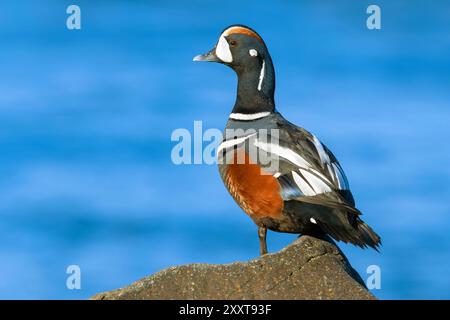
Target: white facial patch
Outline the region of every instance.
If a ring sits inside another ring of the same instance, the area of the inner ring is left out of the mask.
[[[233,58],[230,50],[229,45],[222,33],[220,37],[216,47],[216,54],[218,58],[224,62],[229,63],[233,62]]]
[[[250,49],[249,52],[250,56],[255,57],[259,54],[258,53],[257,50],[253,49]]]
[[[317,221],[313,218],[311,216],[310,221],[311,223],[316,224],[317,224]]]

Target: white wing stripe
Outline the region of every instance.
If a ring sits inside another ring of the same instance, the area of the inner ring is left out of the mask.
[[[333,182],[336,182],[336,177],[334,172],[330,164],[326,164],[328,171],[330,175],[333,180]]]
[[[327,168],[332,178],[334,183],[337,183],[340,190],[348,190],[349,188],[348,182],[342,169],[338,163],[331,161],[329,154],[325,151],[323,146],[317,137],[313,135],[313,142],[319,155],[321,161]],[[328,179],[325,180],[329,181]]]
[[[295,152],[288,148],[283,147],[278,144],[273,144],[265,142],[255,139],[254,145],[259,148],[260,148],[266,152],[275,154],[288,160],[299,167],[310,168],[311,166],[305,159]]]
[[[300,177],[300,175],[295,172],[292,172],[293,178],[295,182],[298,186],[303,194],[307,196],[312,196],[316,195],[316,193],[308,184],[304,179]]]
[[[323,180],[331,184],[331,183],[328,178],[318,171],[314,169],[311,168],[310,171],[317,176]]]
[[[344,190],[348,190],[349,188],[348,184],[339,166],[335,163],[332,164],[336,176],[338,181],[339,189]]]
[[[330,192],[332,191],[330,187],[322,180],[313,174],[301,168],[300,167],[300,171],[305,178],[306,178],[309,183],[314,189],[316,193],[317,194],[321,193]]]
[[[318,171],[312,168],[311,164],[298,154],[289,148],[283,147],[278,144],[273,144],[255,139],[253,144],[257,147],[267,152],[274,154],[287,160],[295,164],[314,189],[309,186],[307,182],[302,179],[297,173],[293,172],[293,176],[296,183],[305,195],[315,195],[319,193],[330,192],[331,188],[328,184],[333,184],[328,178]]]
[[[319,140],[314,134],[313,136],[313,142],[316,148],[320,158],[323,164],[329,164],[331,161],[328,154],[325,151],[322,144]]]

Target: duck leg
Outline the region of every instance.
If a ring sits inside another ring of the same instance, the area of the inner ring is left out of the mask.
[[[263,227],[258,227],[258,233],[260,244],[260,254],[262,255],[267,254],[267,244],[266,242],[267,228]]]

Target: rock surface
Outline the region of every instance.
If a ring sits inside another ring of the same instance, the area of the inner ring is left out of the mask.
[[[238,262],[222,265],[200,264],[194,264],[172,267],[140,280],[126,287],[112,291],[98,294],[90,298],[95,300],[114,299],[376,299],[366,288],[362,280],[336,245],[330,242],[307,236],[303,236],[279,252],[263,256],[247,262]]]

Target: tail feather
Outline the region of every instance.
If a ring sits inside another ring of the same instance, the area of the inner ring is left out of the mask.
[[[343,241],[345,243],[351,243],[362,248],[370,247],[378,251],[381,244],[381,238],[363,221],[357,216],[354,224],[349,224],[345,226],[341,225],[335,225],[329,224],[322,222],[318,222],[319,226],[323,231],[331,236],[335,239],[339,241]]]
[[[314,211],[314,220],[321,231],[329,235],[338,241],[342,241],[345,243],[351,243],[362,248],[371,247],[377,251],[381,243],[380,236],[376,233],[363,221],[359,218],[362,214],[359,210],[350,204],[345,202],[345,199],[331,199],[327,193],[312,197],[301,197],[296,200],[303,205],[297,209],[305,212]]]
[[[377,251],[379,251],[378,249],[381,244],[381,239],[379,235],[373,231],[371,227],[365,223],[365,222],[358,218],[357,221],[357,229],[361,239],[363,240],[365,244],[371,247]]]

